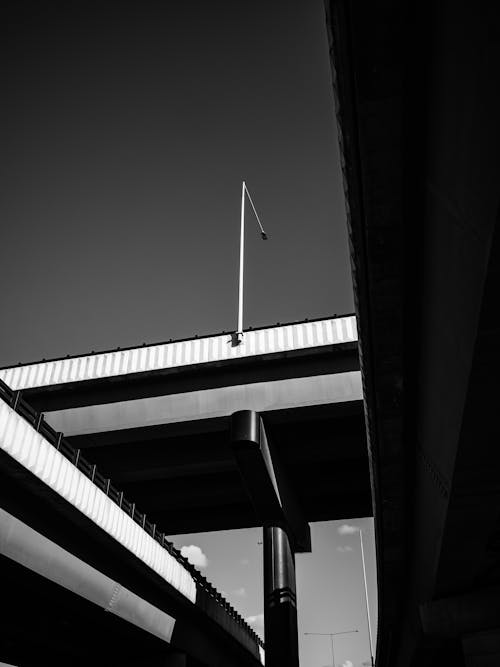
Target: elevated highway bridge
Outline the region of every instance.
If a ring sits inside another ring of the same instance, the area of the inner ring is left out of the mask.
[[[304,521],[368,515],[372,501],[376,532],[379,613],[376,663],[380,667],[442,666],[489,667],[500,665],[500,507],[497,388],[500,373],[499,334],[500,93],[500,21],[497,3],[480,5],[446,0],[416,6],[405,2],[357,3],[350,0],[325,0],[345,191],[359,341],[341,324],[343,339],[336,339],[338,320],[274,327],[245,334],[245,345],[232,348],[229,335],[39,363],[2,371],[2,380],[67,435],[68,445],[116,480],[117,488],[135,496],[151,521],[169,533],[261,524],[251,484],[242,483],[248,470],[264,469],[253,445],[265,442],[250,428],[234,446],[231,417],[245,409],[260,416],[271,449],[278,454]],[[1,501],[14,518],[35,522],[36,513],[15,517],[15,490],[25,483],[15,469]],[[122,584],[138,595],[138,583],[124,575]]]
[[[0,371],[0,378],[25,398],[56,431],[62,431],[70,444],[93,462],[170,534],[255,526],[259,523],[241,480],[241,476],[230,447],[229,417],[239,410],[255,410],[263,416],[268,436],[275,444],[297,491],[309,521],[370,515],[370,491],[365,449],[361,382],[357,353],[356,318],[349,316],[247,331],[242,346],[232,347],[230,334],[225,334],[31,364]]]
[[[441,666],[492,667],[500,664],[500,517],[498,387],[500,371],[500,240],[500,12],[498,3],[475,5],[447,0],[425,3],[392,2],[359,3],[348,0],[329,0],[325,2],[347,209],[356,307],[360,335],[359,348],[365,400],[376,535],[379,599],[377,661],[379,667]]]
[[[116,544],[117,536],[73,504],[61,496],[54,479],[41,478],[25,461],[42,460],[38,456],[14,461],[4,431],[2,506],[12,522],[24,522],[18,530],[36,530],[53,543],[52,549],[65,549],[101,574],[108,577],[160,612],[177,619],[168,644],[195,664],[225,664],[240,652],[237,664],[253,664],[262,648],[257,637],[207,582],[166,541],[163,535],[274,524],[272,540],[282,540],[281,526],[299,526],[297,534],[289,539],[292,552],[310,550],[308,522],[371,515],[371,502],[355,316],[351,315],[245,331],[242,343],[235,348],[229,333],[23,365],[0,371],[9,417],[27,418],[35,432],[50,442],[50,454],[68,459],[65,465],[81,471],[116,512],[125,514],[138,535],[127,544],[141,543],[143,531],[156,552],[160,541],[191,588],[183,598],[170,580],[158,581],[159,573],[137,563],[137,553],[126,553],[126,544]],[[248,415],[261,421],[261,435],[235,427],[234,415]],[[23,562],[5,552],[18,576],[13,578],[15,596]],[[169,595],[158,602],[158,594],[167,588]],[[47,572],[38,572],[46,578],[39,585],[47,588]],[[294,592],[290,593],[290,604],[295,609]],[[77,616],[82,604],[73,601]],[[206,648],[193,651],[193,643]]]
[[[2,569],[2,601],[6,614],[2,625],[1,658],[20,665],[109,664],[137,665],[262,664],[264,657],[262,641],[213,586],[177,551],[158,527],[106,477],[63,437],[62,433],[56,433],[32,407],[0,380],[0,557]]]

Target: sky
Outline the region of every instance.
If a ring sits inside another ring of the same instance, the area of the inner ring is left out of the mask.
[[[0,367],[14,363],[236,329],[239,227],[241,180],[245,179],[270,240],[263,242],[250,215],[246,234],[245,326],[255,326],[353,312],[343,197],[322,0],[193,1],[186,3],[73,1],[32,4],[15,2],[3,14],[2,102],[0,130],[2,193],[0,208],[1,309],[9,318],[0,335]]]
[[[0,165],[3,188],[0,200],[0,313],[0,366],[236,329],[241,180],[245,180],[270,240],[263,242],[248,207],[246,238],[245,328],[354,312],[345,212],[322,0],[221,0],[180,3],[78,1],[41,3],[12,2],[3,12],[1,75],[4,100],[0,109]],[[314,553],[297,557],[300,631],[334,632],[354,623],[361,632],[338,640],[338,665],[350,659],[355,667],[368,657],[355,535],[339,535],[337,525],[313,525]],[[259,531],[240,531],[240,536],[218,534],[188,538],[208,555],[207,575],[247,617],[262,614]],[[304,666],[326,666],[331,658],[325,637],[300,637]],[[356,523],[365,526],[368,550],[373,549],[373,529],[369,519]]]
[[[333,633],[358,629],[358,632],[334,637],[335,666],[360,667],[366,662],[370,665],[370,651],[359,533],[359,528],[363,531],[369,607],[372,626],[372,635],[375,641],[377,598],[373,522],[371,518],[346,521],[328,521],[311,523],[312,553],[296,555],[297,598],[300,663],[302,667],[331,667],[332,661],[330,637],[305,633]],[[263,636],[263,574],[262,529],[256,528],[209,533],[169,536],[174,543],[224,595],[259,635]]]

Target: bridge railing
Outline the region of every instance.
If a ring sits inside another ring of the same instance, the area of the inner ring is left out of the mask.
[[[253,653],[264,647],[263,641],[213,585],[195,568],[167,538],[164,532],[158,530],[156,524],[148,519],[146,513],[139,510],[135,503],[124,497],[123,493],[112,484],[111,480],[100,473],[95,465],[87,461],[79,449],[74,448],[65,438],[61,432],[56,432],[44,419],[43,414],[35,411],[22,397],[22,391],[13,391],[0,379],[0,398],[25,420],[47,441],[114,502],[173,557],[192,577],[197,587],[196,605],[203,609],[210,617],[241,642]]]

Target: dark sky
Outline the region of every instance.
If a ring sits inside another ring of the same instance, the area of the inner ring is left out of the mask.
[[[245,178],[270,240],[262,243],[248,207],[245,324],[255,326],[353,311],[344,209],[322,0],[149,2],[69,2],[28,5],[19,1],[2,20],[9,39],[3,39],[3,102],[1,114],[2,194],[0,206],[1,299],[0,365],[236,329],[239,216],[241,180]]]

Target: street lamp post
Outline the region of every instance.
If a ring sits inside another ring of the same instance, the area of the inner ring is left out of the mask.
[[[335,667],[334,647],[333,638],[334,636],[354,633],[358,633],[358,629],[354,629],[356,630],[345,631],[334,633],[327,633],[309,632],[305,632],[304,635],[330,636],[332,658],[332,667]]]
[[[246,181],[242,181],[241,202],[240,229],[240,250],[239,273],[239,282],[238,319],[237,330],[233,337],[233,345],[239,345],[243,337],[243,316],[244,262],[245,219],[245,200],[247,195],[250,202],[260,229],[261,237],[263,240],[267,240],[267,235],[264,230],[245,182]]]

